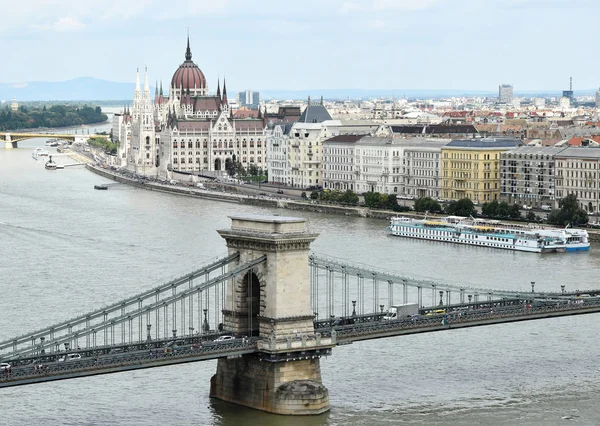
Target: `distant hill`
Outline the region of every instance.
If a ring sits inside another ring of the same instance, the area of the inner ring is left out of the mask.
[[[0,100],[11,101],[15,96],[20,101],[96,101],[128,99],[132,100],[135,87],[135,83],[125,83],[115,82],[88,77],[82,77],[76,79],[59,82],[0,83]],[[316,100],[322,96],[326,99],[365,99],[381,97],[412,98],[430,98],[473,96],[482,97],[486,96],[497,97],[497,91],[426,89],[417,90],[393,89],[336,89],[278,90],[266,89],[260,91],[262,99],[295,100],[306,99],[309,95]],[[560,91],[545,90],[547,91],[516,91],[514,96],[533,97],[560,96]],[[576,91],[575,96],[592,95],[595,90]],[[154,95],[154,87],[151,87],[151,94]],[[229,93],[235,93],[234,89]]]

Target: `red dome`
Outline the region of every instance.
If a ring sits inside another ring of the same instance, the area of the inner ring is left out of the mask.
[[[176,89],[191,90],[205,88],[206,86],[206,80],[204,74],[192,60],[191,61],[192,56],[189,44],[189,37],[188,42],[185,59],[186,58],[185,62],[181,64],[174,74],[171,81],[171,86]]]

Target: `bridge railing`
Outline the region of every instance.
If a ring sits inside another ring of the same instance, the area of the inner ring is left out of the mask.
[[[11,345],[12,351],[2,354],[3,359],[26,356],[35,353],[57,352],[63,344],[66,350],[79,346],[80,339],[86,339],[86,344],[81,346],[87,348],[108,345],[114,346],[119,340],[115,332],[121,331],[121,343],[139,341],[146,337],[150,341],[152,326],[154,339],[168,338],[171,332],[175,338],[179,319],[180,335],[189,329],[191,335],[196,328],[191,326],[197,323],[197,330],[209,331],[208,323],[209,313],[214,314],[215,324],[220,323],[225,297],[225,287],[228,280],[245,273],[266,260],[266,256],[261,257],[206,281],[175,291],[174,287],[171,295],[144,304],[133,305],[129,311],[116,310],[116,317],[96,316],[96,322],[86,321],[85,326],[77,330],[67,329],[67,333],[49,336],[38,343],[35,341],[23,343],[15,348]],[[214,303],[210,303],[209,297],[212,292]]]
[[[35,360],[25,365],[14,366],[0,374],[0,385],[16,381],[68,374],[85,373],[91,374],[95,371],[124,368],[130,369],[136,366],[142,366],[148,364],[167,364],[181,362],[191,359],[195,360],[204,359],[212,359],[225,356],[232,356],[255,352],[257,345],[257,338],[237,339],[225,342],[205,342],[176,347],[175,349],[168,347],[155,348],[149,345],[146,349],[112,355],[90,355],[77,360],[71,360],[47,362]]]
[[[163,293],[174,290],[176,291],[185,284],[191,284],[198,278],[202,278],[207,279],[211,273],[217,270],[222,269],[229,264],[239,259],[239,253],[235,253],[224,258],[218,260],[197,270],[150,289],[129,297],[118,302],[101,308],[91,312],[53,325],[48,327],[7,340],[0,342],[0,351],[25,343],[29,343],[37,340],[41,338],[53,340],[55,334],[84,325],[88,327],[93,320],[101,317],[106,320],[111,313],[118,312],[123,314],[123,310],[133,305],[138,305],[150,298],[157,300]]]

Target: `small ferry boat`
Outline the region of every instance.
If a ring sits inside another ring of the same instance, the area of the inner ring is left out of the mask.
[[[438,219],[416,219],[405,217],[398,217],[392,218],[388,230],[392,235],[396,236],[462,244],[520,251],[542,253],[589,250],[590,245],[587,231],[583,229],[553,229],[537,227],[530,225],[524,226],[503,224],[498,221],[468,218],[457,216],[449,216]]]
[[[32,153],[32,157],[37,160],[37,159],[41,157],[45,157],[49,156],[49,151],[46,150],[42,148],[35,148]]]
[[[94,189],[99,190],[106,190],[108,189],[108,185],[106,184],[103,184],[99,185],[94,185]]]
[[[45,145],[48,147],[57,147],[59,144],[60,143],[56,140],[48,140]]]
[[[52,159],[52,155],[51,157],[50,155],[48,160],[45,164],[45,168],[48,170],[55,170],[59,167],[58,166]]]

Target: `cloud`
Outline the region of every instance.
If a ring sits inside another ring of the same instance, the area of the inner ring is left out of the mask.
[[[368,26],[375,29],[382,29],[386,27],[386,23],[382,20],[372,20],[368,22]]]
[[[377,10],[418,10],[427,9],[440,3],[448,1],[446,0],[373,0],[373,7]]]
[[[356,2],[352,1],[345,1],[342,5],[340,9],[341,13],[347,13],[360,10],[362,9],[361,5]]]
[[[34,29],[35,28],[42,30],[52,31],[59,32],[72,32],[84,30],[85,26],[80,20],[70,17],[63,17],[50,24],[34,25]]]

